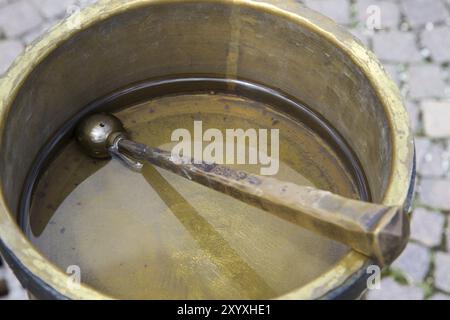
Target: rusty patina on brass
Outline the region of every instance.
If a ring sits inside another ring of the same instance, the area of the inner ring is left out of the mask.
[[[374,202],[386,205],[408,206],[413,172],[413,138],[406,113],[398,90],[373,55],[347,32],[328,19],[292,1],[210,0],[134,0],[125,2],[120,0],[104,0],[59,24],[46,36],[26,50],[2,80],[0,87],[0,176],[1,183],[0,222],[1,247],[6,257],[32,292],[41,297],[64,297],[76,299],[101,299],[109,297],[85,285],[75,290],[67,286],[68,276],[53,265],[31,246],[16,224],[20,194],[27,174],[39,150],[57,129],[93,100],[126,85],[154,77],[213,74],[224,77],[249,79],[270,87],[277,88],[305,103],[329,121],[343,135],[357,155],[366,174]],[[357,252],[350,252],[330,270],[310,283],[280,298],[307,299],[335,297],[340,289],[353,284],[371,262]]]

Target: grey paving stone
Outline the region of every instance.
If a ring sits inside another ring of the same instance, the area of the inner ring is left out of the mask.
[[[366,30],[360,29],[351,29],[350,32],[358,39],[367,47],[370,47],[370,35],[367,33],[370,33]]]
[[[1,41],[0,39],[0,75],[4,73],[15,59],[23,50],[24,48],[22,43],[18,41],[14,40],[7,40]]]
[[[430,263],[430,259],[431,255],[429,249],[421,245],[413,243],[409,243],[403,252],[391,266],[394,269],[398,269],[403,272],[408,279],[408,283],[419,283],[423,281],[428,271]]]
[[[422,65],[415,65],[410,67],[409,72],[409,80],[410,98],[415,99],[420,99],[438,97],[442,97],[444,94],[446,86],[444,79],[443,72],[438,65],[431,64],[426,64]]]
[[[375,53],[382,61],[400,63],[405,63],[418,62],[422,60],[422,57],[416,43],[416,36],[412,33],[408,32],[391,31],[387,32],[382,32],[376,33],[373,37],[373,49]]]
[[[419,130],[420,126],[420,109],[414,102],[408,101],[405,103],[405,107],[409,115],[411,125],[414,132],[416,132]]]
[[[445,21],[448,16],[448,12],[445,7],[441,0],[402,0],[401,2],[403,10],[410,25],[414,27],[420,26],[430,22],[432,23],[441,21]]]
[[[435,258],[435,273],[434,277],[435,281],[435,285],[437,288],[446,292],[450,292],[450,253],[437,252]]]
[[[28,33],[22,37],[22,40],[28,45],[49,30],[55,23],[54,21],[49,21],[36,28],[31,32]]]
[[[397,85],[400,85],[401,81],[400,76],[400,74],[398,70],[398,66],[397,65],[389,64],[384,64],[384,67],[389,76],[395,81]]]
[[[438,293],[436,294],[434,294],[431,298],[430,296],[429,300],[450,300],[450,295],[442,294],[443,293]]]
[[[367,28],[373,30],[371,23],[374,19],[374,14],[380,12],[380,29],[388,28],[392,28],[398,26],[400,22],[400,9],[397,3],[390,1],[364,0],[358,0],[356,3],[357,18],[360,23]]]
[[[418,241],[425,245],[429,247],[433,247],[437,246],[441,244],[445,221],[444,215],[439,212],[435,211],[430,211],[424,208],[418,208],[413,211],[411,226],[411,239]]]
[[[421,164],[422,160],[423,161],[431,143],[432,143],[430,139],[423,137],[416,137],[415,140],[416,155],[416,159],[417,167],[419,168]]]
[[[450,180],[442,179],[422,178],[419,185],[419,200],[425,205],[429,206],[433,208],[445,210],[450,210]]]
[[[429,49],[431,56],[434,61],[442,63],[450,61],[450,26],[441,26],[433,29],[429,31],[426,30],[421,33],[421,40],[423,45]]]
[[[423,299],[423,294],[422,290],[416,287],[412,286],[404,286],[399,284],[390,278],[384,278],[381,282],[381,288],[378,290],[369,290],[367,294],[368,299],[373,300],[419,300]]]
[[[450,153],[447,146],[443,143],[440,142],[436,143],[431,143],[426,150],[424,156],[417,163],[417,170],[420,175],[424,177],[439,177],[444,176],[448,173],[449,169],[450,159]]]
[[[19,36],[39,26],[43,21],[37,10],[34,8],[28,0],[22,0],[11,3],[5,6],[0,9],[0,27],[6,35],[6,36],[11,38]]]
[[[337,22],[337,23],[345,25],[350,24],[351,20],[350,5],[349,1],[345,0],[304,0],[304,4],[313,9],[329,17]]]
[[[53,19],[58,17],[62,17],[66,14],[66,10],[71,6],[76,4],[78,0],[30,0],[46,19]]]
[[[76,4],[80,6],[82,8],[84,8],[95,3],[99,1],[100,0],[77,0]]]
[[[450,101],[441,101],[427,100],[423,101],[421,106],[423,117],[425,134],[431,137],[435,138],[450,137],[450,127],[449,123],[450,115]]]
[[[0,278],[2,278],[6,280],[8,287],[8,295],[4,297],[0,297],[0,300],[6,300],[4,299],[13,300],[28,300],[28,296],[27,293],[17,279],[9,267],[5,265],[5,267],[4,268],[0,268]]]

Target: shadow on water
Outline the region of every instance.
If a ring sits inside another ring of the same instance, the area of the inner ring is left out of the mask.
[[[72,152],[64,152],[57,155],[53,160],[57,165],[52,166],[51,172],[47,170],[43,172],[35,189],[33,192],[29,217],[29,225],[34,237],[39,237],[45,229],[60,206],[69,195],[83,182],[106,165],[108,161],[92,159],[79,150],[77,144],[73,142],[66,146]],[[43,201],[47,199],[52,199],[49,201]],[[70,175],[70,179],[66,178]]]
[[[142,173],[147,181],[171,210],[171,211],[183,225],[193,238],[202,250],[206,251],[211,257],[213,262],[221,271],[226,277],[239,287],[242,292],[245,292],[244,296],[251,298],[272,297],[277,294],[256,271],[243,260],[240,256],[216,230],[211,224],[200,215],[192,205],[178,193],[154,167],[150,165],[144,165]]]

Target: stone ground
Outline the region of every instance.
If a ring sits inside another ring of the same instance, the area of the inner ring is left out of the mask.
[[[450,300],[450,105],[450,0],[303,0],[305,4],[327,15],[348,29],[365,44],[374,51],[384,64],[387,71],[400,86],[416,135],[418,173],[415,206],[412,216],[412,236],[409,245],[401,256],[384,275],[380,289],[368,292],[368,299],[441,299]],[[90,0],[0,0],[0,75],[4,72],[22,50],[56,21]],[[3,262],[0,269],[0,282],[0,295],[7,299],[22,299],[27,297]],[[378,12],[382,24],[376,25]],[[5,295],[6,286],[10,293]]]

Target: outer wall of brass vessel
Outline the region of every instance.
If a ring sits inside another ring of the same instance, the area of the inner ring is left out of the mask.
[[[53,265],[32,246],[16,224],[20,196],[28,172],[40,149],[59,128],[92,101],[124,86],[147,79],[180,75],[209,75],[250,80],[280,90],[304,103],[328,120],[345,138],[357,155],[366,174],[374,202],[409,207],[414,177],[414,144],[408,118],[397,89],[373,55],[348,33],[330,20],[290,0],[276,1],[224,0],[102,0],[93,6],[55,26],[49,34],[32,45],[17,61],[0,83],[0,245],[2,252],[28,290],[38,298],[102,299],[109,297],[83,284],[76,290],[67,285],[68,276]],[[350,252],[328,271],[305,286],[278,298],[303,299],[357,297],[365,288],[366,268],[371,262],[357,253]],[[296,118],[296,110],[281,110]]]

